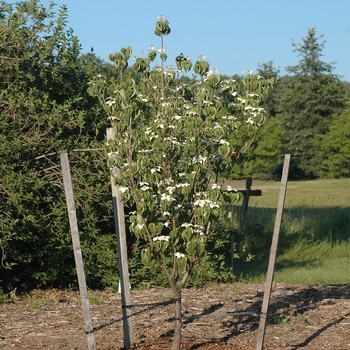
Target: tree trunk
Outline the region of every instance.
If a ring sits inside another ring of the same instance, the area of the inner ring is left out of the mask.
[[[182,329],[181,310],[181,293],[177,290],[175,294],[174,292],[174,297],[176,300],[174,306],[175,315],[175,319],[174,336],[171,348],[171,350],[179,350],[180,348],[182,335],[181,334]]]

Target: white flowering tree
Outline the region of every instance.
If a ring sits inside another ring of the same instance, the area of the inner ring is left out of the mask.
[[[230,186],[226,186],[220,175],[229,173],[235,155],[246,150],[257,130],[264,120],[264,110],[259,106],[267,96],[268,89],[274,82],[249,73],[244,77],[242,87],[234,79],[222,80],[217,73],[210,70],[209,63],[202,57],[192,66],[191,60],[181,54],[176,57],[174,67],[165,65],[167,58],[163,43],[164,37],[170,33],[169,23],[162,16],[156,22],[155,34],[161,38],[161,44],[158,50],[151,46],[147,54],[136,58],[132,68],[142,76],[140,83],[125,77],[124,73],[132,53],[131,47],[123,48],[119,52],[108,56],[120,73],[120,80],[109,84],[101,74],[90,83],[90,93],[98,97],[104,107],[109,119],[115,130],[115,139],[108,142],[109,152],[115,156],[109,158],[110,166],[117,166],[122,170],[120,179],[116,179],[124,203],[137,208],[129,216],[131,232],[148,242],[148,248],[142,251],[142,261],[147,264],[152,260],[158,262],[166,275],[175,298],[175,334],[172,349],[179,349],[181,340],[181,291],[193,268],[204,252],[207,238],[211,233],[211,223],[223,214],[222,205],[237,201],[240,197]],[[187,84],[180,78],[192,69],[196,77],[195,83]],[[238,143],[234,135],[239,135]]]

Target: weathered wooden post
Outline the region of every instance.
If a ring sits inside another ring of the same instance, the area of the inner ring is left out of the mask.
[[[121,176],[120,169],[115,166],[112,170],[111,178],[112,200],[113,198],[114,215],[116,235],[117,240],[118,256],[119,273],[121,292],[122,303],[123,321],[124,345],[125,348],[129,348],[133,343],[133,330],[130,305],[131,305],[130,288],[129,275],[127,251],[124,206],[120,199],[120,195],[119,190],[115,183],[114,179]],[[107,128],[107,140],[114,139],[115,132],[113,128]]]
[[[259,326],[257,338],[257,343],[256,350],[263,350],[263,345],[265,333],[267,316],[271,293],[274,274],[280,229],[282,221],[282,217],[284,206],[285,197],[287,188],[288,176],[290,160],[290,154],[286,154],[284,159],[284,163],[281,182],[280,191],[277,210],[276,214],[274,230],[270,254],[268,269],[261,313]]]
[[[240,219],[240,225],[243,226],[245,218],[246,213],[248,209],[249,200],[252,183],[252,178],[250,177],[248,177],[246,181],[246,190],[244,194],[243,203],[242,203]]]
[[[249,199],[250,196],[261,196],[263,191],[259,190],[251,190],[252,182],[252,178],[248,177],[246,181],[246,190],[238,190],[238,192],[242,193],[244,197],[241,209],[240,218],[240,227],[243,227],[245,219],[246,214],[248,209]],[[234,248],[233,250],[234,244],[234,233],[232,233],[230,239],[231,237],[231,263],[232,273],[234,273]]]
[[[61,164],[63,175],[65,193],[72,239],[79,287],[85,323],[87,337],[88,347],[89,350],[96,350],[96,346],[93,331],[92,321],[89,304],[87,288],[84,270],[82,254],[80,242],[74,198],[71,177],[67,151],[60,154]]]
[[[239,190],[238,192],[242,193],[244,197],[241,209],[240,220],[240,226],[242,227],[244,223],[246,214],[248,210],[249,198],[252,196],[261,196],[263,191],[259,190],[251,190],[252,182],[252,178],[248,177],[246,181],[246,190]]]

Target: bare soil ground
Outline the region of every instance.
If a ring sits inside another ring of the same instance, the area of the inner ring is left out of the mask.
[[[314,286],[302,285],[274,284],[265,337],[265,349],[350,349],[350,285],[320,285]],[[215,285],[199,289],[193,288],[184,290],[182,294],[183,318],[183,340],[181,349],[217,350],[222,349],[252,350],[256,348],[256,340],[264,288],[262,284],[236,284]],[[57,290],[37,291],[27,296],[18,297],[14,303],[0,304],[0,350],[47,349],[53,350],[62,349],[75,350],[88,349],[79,294],[75,291]],[[131,291],[132,309],[133,332],[136,343],[130,348],[134,350],[169,349],[171,344],[173,321],[173,304],[167,303],[172,297],[170,290],[162,288]],[[98,350],[120,350],[123,346],[121,296],[111,291],[90,292],[91,313],[95,330],[94,334]],[[161,303],[168,305],[153,307]]]

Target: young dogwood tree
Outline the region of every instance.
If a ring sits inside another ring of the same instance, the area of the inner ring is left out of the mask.
[[[148,242],[148,248],[143,250],[142,258],[145,263],[158,262],[166,275],[175,298],[175,334],[172,349],[178,349],[181,341],[181,290],[188,278],[193,267],[204,252],[207,238],[211,233],[211,223],[224,213],[222,205],[239,200],[238,193],[221,179],[221,174],[227,174],[232,166],[234,156],[246,150],[257,130],[264,120],[264,110],[260,106],[274,82],[248,72],[243,81],[243,88],[233,79],[222,80],[202,56],[193,66],[191,60],[182,54],[176,57],[174,67],[165,65],[167,58],[163,43],[164,37],[170,33],[169,23],[161,15],[156,23],[155,34],[161,38],[161,47],[157,50],[151,45],[147,55],[135,58],[132,68],[143,77],[137,85],[133,79],[123,77],[123,72],[126,68],[132,53],[131,47],[122,48],[119,52],[108,56],[120,73],[120,80],[110,83],[101,75],[95,77],[90,86],[90,93],[99,98],[115,130],[115,139],[109,140],[110,166],[117,166],[122,170],[120,179],[116,179],[124,203],[137,209],[129,215],[131,232]],[[193,84],[186,84],[181,77],[192,69],[197,78]],[[239,135],[241,139],[237,143],[233,135]]]

